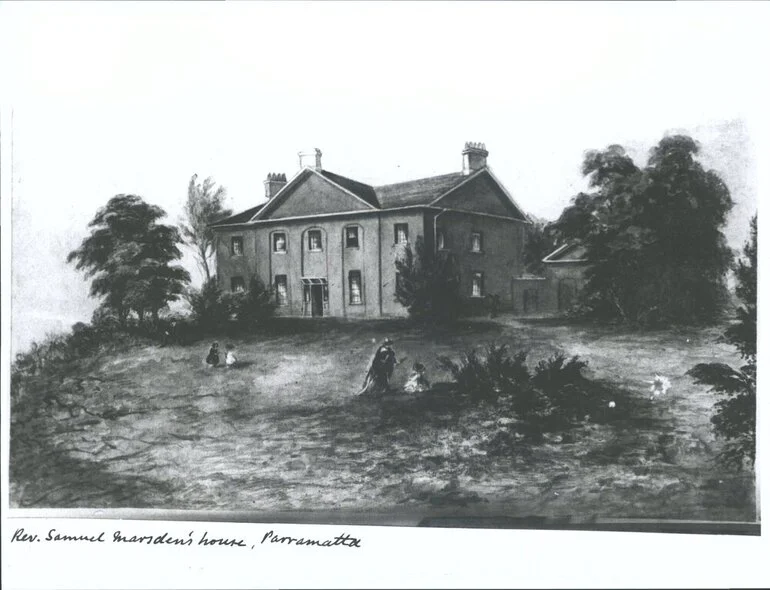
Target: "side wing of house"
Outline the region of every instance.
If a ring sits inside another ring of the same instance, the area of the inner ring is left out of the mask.
[[[371,210],[373,206],[343,187],[310,170],[305,170],[270,201],[265,206],[254,219],[266,220],[329,214],[344,212]]]
[[[526,215],[515,203],[501,184],[488,170],[484,169],[470,177],[465,181],[432,203],[436,207],[514,218],[523,221],[528,221]]]

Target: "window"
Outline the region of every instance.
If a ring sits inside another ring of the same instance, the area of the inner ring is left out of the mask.
[[[394,232],[395,244],[406,244],[408,241],[408,224],[394,224]]]
[[[474,272],[472,280],[472,297],[482,297],[484,294],[484,286],[483,273],[479,272]]]
[[[481,232],[472,232],[471,237],[471,252],[483,252],[483,240]]]
[[[359,228],[355,226],[345,228],[345,244],[347,248],[359,248]]]
[[[349,300],[350,304],[362,304],[362,299],[361,276],[361,271],[349,271]]]
[[[243,277],[239,276],[233,276],[231,279],[231,292],[241,292],[245,291],[245,283]]]
[[[322,251],[322,236],[320,230],[311,230],[307,232],[308,240],[308,251]]]
[[[287,275],[275,275],[276,303],[280,306],[287,305],[288,301],[287,282]]]
[[[445,235],[443,231],[439,230],[437,234],[437,246],[438,250],[442,250],[446,249],[446,240]]]
[[[273,251],[279,253],[285,253],[287,245],[286,238],[286,234],[282,232],[278,232],[273,234]]]
[[[231,256],[243,256],[243,237],[231,237]]]

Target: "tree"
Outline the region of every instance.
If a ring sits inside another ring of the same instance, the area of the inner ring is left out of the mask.
[[[134,310],[141,320],[148,311],[157,321],[158,313],[167,303],[176,299],[190,278],[186,270],[170,264],[182,256],[177,244],[182,241],[177,228],[156,223],[166,215],[162,208],[146,203],[140,196],[120,194],[110,199],[105,207],[99,209],[90,224],[91,233],[81,244],[79,248],[69,253],[67,261],[76,264],[77,270],[84,270],[87,277],[93,277],[91,284],[91,296],[103,298],[102,305],[115,311],[120,323],[124,325],[129,311]]]
[[[589,266],[583,291],[584,307],[596,316],[634,324],[695,323],[714,320],[720,313],[726,300],[724,279],[733,258],[722,231],[729,211],[733,204],[728,189],[715,172],[705,170],[695,158],[700,148],[689,136],[677,135],[664,138],[652,149],[646,166],[639,169],[621,146],[613,145],[602,151],[587,152],[581,171],[589,178],[589,192],[578,194],[553,226],[560,238],[578,240],[586,247]]]
[[[464,305],[460,294],[459,273],[452,255],[447,252],[433,253],[426,251],[422,237],[418,237],[415,243],[415,252],[407,245],[403,257],[396,261],[397,278],[396,289],[396,300],[408,309],[410,316],[423,320],[451,321],[462,315]]]
[[[558,241],[550,225],[547,221],[537,219],[533,219],[533,224],[528,232],[527,239],[524,249],[524,260],[527,271],[536,274],[541,274],[544,270],[544,265],[542,260],[558,246]]]
[[[214,243],[215,235],[210,225],[215,222],[231,215],[232,211],[224,206],[227,190],[222,186],[215,187],[214,180],[210,177],[204,180],[202,184],[197,181],[198,177],[196,173],[191,177],[188,187],[188,195],[184,208],[184,219],[180,225],[182,234],[188,244],[194,249],[197,262],[207,281],[211,279],[211,272],[210,261],[214,253]]]
[[[727,440],[726,446],[719,458],[726,464],[741,468],[747,460],[752,466],[755,460],[756,444],[756,400],[757,290],[757,216],[751,220],[751,235],[743,250],[745,259],[739,261],[736,272],[737,282],[736,293],[743,304],[738,310],[736,322],[726,330],[722,340],[734,344],[746,363],[737,370],[723,363],[699,363],[687,373],[699,383],[711,386],[711,391],[724,398],[715,403],[716,412],[711,420],[718,434]]]

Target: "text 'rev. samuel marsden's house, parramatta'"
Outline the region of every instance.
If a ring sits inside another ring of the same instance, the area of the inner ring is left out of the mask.
[[[450,251],[458,263],[463,296],[482,299],[488,294],[499,295],[503,307],[516,310],[522,303],[523,295],[517,292],[515,278],[524,274],[523,251],[530,220],[487,166],[488,153],[483,144],[467,143],[462,153],[463,171],[384,186],[371,186],[322,169],[321,152],[300,155],[301,169],[288,183],[284,174],[270,174],[264,184],[267,202],[217,222],[217,274],[220,287],[234,291],[245,289],[254,275],[273,287],[280,315],[302,316],[373,317],[405,315],[406,311],[396,300],[396,260],[406,246],[422,236],[426,249]]]

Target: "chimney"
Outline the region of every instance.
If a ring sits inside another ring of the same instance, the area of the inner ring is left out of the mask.
[[[465,148],[462,153],[463,157],[463,175],[469,175],[485,167],[488,154],[484,143],[466,142],[465,144]]]
[[[306,167],[313,168],[318,171],[322,170],[321,159],[322,153],[320,149],[316,148],[313,150],[315,151],[299,152],[299,163],[301,169]]]
[[[274,197],[287,183],[286,176],[285,174],[269,173],[264,183],[265,189],[265,196],[268,200]]]

